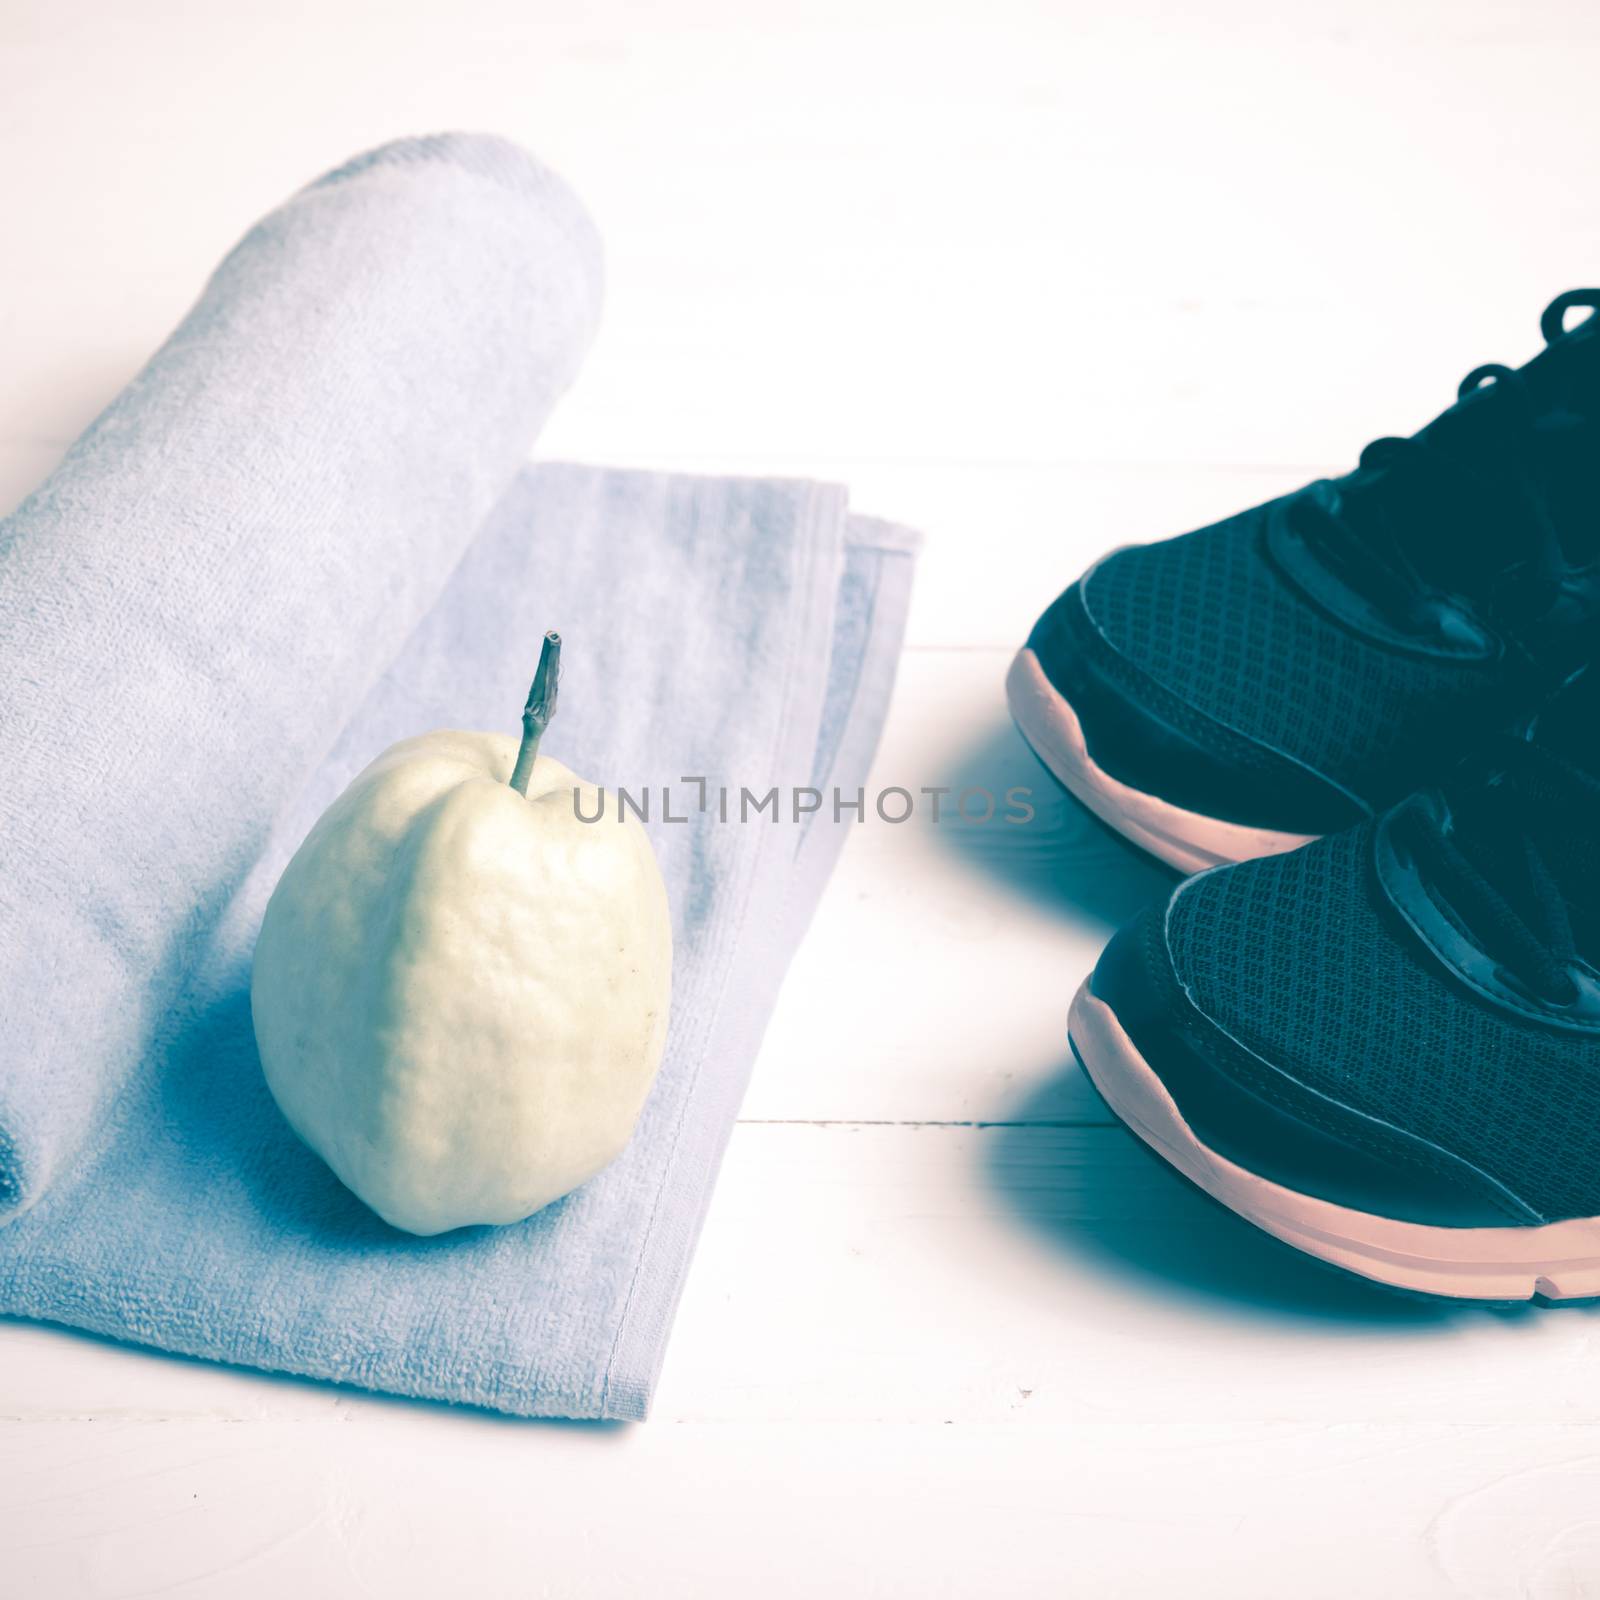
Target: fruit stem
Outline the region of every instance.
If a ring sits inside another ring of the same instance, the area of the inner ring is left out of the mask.
[[[561,643],[560,635],[553,630],[545,633],[535,674],[522,715],[523,734],[510,784],[519,793],[526,796],[536,759],[539,742],[556,709]]]

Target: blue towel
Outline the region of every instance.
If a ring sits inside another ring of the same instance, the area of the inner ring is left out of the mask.
[[[0,885],[0,1309],[186,1353],[533,1416],[644,1416],[715,1171],[776,990],[852,818],[830,802],[795,817],[793,788],[860,789],[884,714],[909,593],[911,536],[850,514],[842,490],[807,483],[721,480],[522,462],[540,422],[576,371],[599,311],[599,254],[593,230],[571,193],[527,156],[495,140],[456,136],[392,145],[321,180],[258,225],[222,266],[189,319],[0,533],[0,822],[7,844]],[[372,755],[397,738],[443,725],[514,730],[544,628],[566,640],[561,709],[543,747],[594,783],[652,793],[651,827],[675,914],[674,1012],[662,1071],[629,1149],[582,1190],[520,1225],[415,1239],[383,1225],[292,1135],[264,1087],[248,1016],[249,959],[266,896],[312,820]],[[776,787],[784,809],[739,819],[739,793]]]

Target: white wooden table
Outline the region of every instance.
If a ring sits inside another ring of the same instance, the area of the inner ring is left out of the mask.
[[[860,507],[924,527],[929,539],[878,783],[1032,783],[1041,811],[1030,829],[861,826],[791,974],[727,1159],[650,1424],[619,1429],[518,1423],[171,1359],[50,1329],[0,1323],[0,1593],[8,1597],[424,1595],[1575,1595],[1600,1593],[1600,1321],[1587,1309],[1501,1313],[1392,1300],[1312,1271],[1191,1195],[1108,1123],[1069,1062],[1066,1002],[1106,936],[1162,879],[1055,793],[1007,725],[999,683],[1009,652],[1056,589],[1109,544],[1181,530],[1347,462],[1369,436],[1417,426],[1477,361],[1529,356],[1544,299],[1600,275],[1600,190],[1594,168],[1600,15],[1588,0],[1329,0],[816,2],[292,0],[195,8],[175,0],[0,0],[0,502],[19,499],[175,320],[216,258],[262,209],[346,153],[407,131],[484,126],[523,139],[566,173],[596,210],[611,251],[603,337],[541,452],[629,464],[810,474],[850,481]]]

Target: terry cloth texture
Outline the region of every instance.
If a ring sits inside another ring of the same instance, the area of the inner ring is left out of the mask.
[[[851,514],[841,489],[522,463],[593,335],[600,297],[599,241],[571,192],[519,150],[488,138],[450,136],[388,146],[321,179],[251,230],[169,342],[0,531],[0,829],[0,1309],[200,1356],[536,1416],[642,1417],[723,1146],[779,983],[851,821],[831,810],[738,822],[739,788],[860,786],[877,740],[903,629],[913,538]],[[676,938],[672,1026],[659,1080],[625,1155],[578,1192],[521,1225],[416,1239],[383,1225],[293,1136],[267,1093],[254,1048],[247,993],[253,937],[277,875],[323,806],[387,743],[438,726],[515,729],[545,628],[566,640],[561,709],[542,747],[593,782],[655,792],[650,828],[669,888]]]

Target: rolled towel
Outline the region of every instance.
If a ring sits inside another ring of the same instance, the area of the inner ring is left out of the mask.
[[[30,1207],[106,1116],[268,833],[428,610],[522,462],[550,407],[572,380],[597,324],[601,283],[599,240],[581,205],[560,181],[515,147],[489,137],[451,136],[394,143],[335,170],[262,220],[228,256],[175,334],[0,531],[0,838],[0,1221]]]

